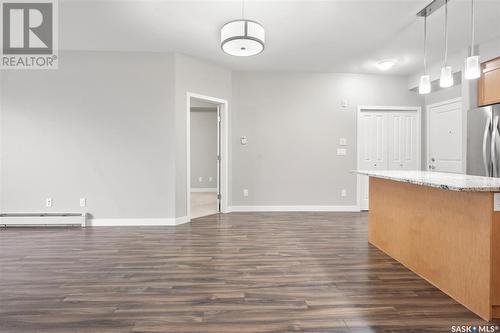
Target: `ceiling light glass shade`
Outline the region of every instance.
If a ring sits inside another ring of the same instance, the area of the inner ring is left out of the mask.
[[[383,71],[387,70],[391,68],[395,65],[396,61],[392,59],[387,59],[378,62],[377,65],[378,68]]]
[[[480,77],[480,69],[479,56],[471,56],[465,59],[465,78],[469,80],[474,79],[476,79]]]
[[[256,22],[248,20],[237,20],[226,23],[221,29],[221,47],[224,52],[230,55],[237,56],[251,56],[259,54],[264,50],[265,42],[265,31],[262,25]]]
[[[446,67],[442,67],[441,71],[440,82],[440,87],[445,88],[453,86],[454,83],[453,78],[452,70],[451,66],[444,66]]]
[[[420,78],[419,89],[419,93],[422,94],[427,94],[431,92],[431,85],[430,76],[428,75],[422,75]]]

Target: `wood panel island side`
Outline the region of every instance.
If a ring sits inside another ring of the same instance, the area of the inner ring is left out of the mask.
[[[420,276],[487,321],[500,318],[500,211],[495,210],[495,197],[500,206],[500,179],[494,178],[422,171],[356,171],[360,174],[369,176],[369,242]]]

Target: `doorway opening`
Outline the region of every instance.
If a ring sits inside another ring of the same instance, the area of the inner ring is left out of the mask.
[[[203,95],[188,93],[187,108],[187,214],[189,219],[211,215],[226,211],[227,177],[227,141],[226,123],[227,101]]]

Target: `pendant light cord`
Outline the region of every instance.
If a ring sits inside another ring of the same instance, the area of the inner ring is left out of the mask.
[[[474,4],[474,0],[471,0],[471,48],[470,55],[473,56],[474,56],[474,47],[475,39],[474,41],[475,35],[475,21]]]
[[[448,46],[448,1],[450,0],[445,0],[445,44],[444,63],[444,68],[447,64]]]
[[[245,0],[242,0],[242,19],[245,19],[245,14],[244,16],[245,12]]]
[[[423,58],[424,71],[424,75],[428,74],[427,73],[427,62],[426,58],[427,52],[426,46],[427,32],[427,16],[424,16],[424,44],[423,51],[424,60]]]

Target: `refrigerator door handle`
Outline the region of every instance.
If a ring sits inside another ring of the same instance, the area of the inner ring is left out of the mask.
[[[487,149],[488,149],[487,145],[488,141],[488,137],[491,132],[491,120],[487,120],[483,135],[483,145],[482,149],[483,157],[483,163],[485,171],[485,175],[488,177],[491,177],[491,170],[490,166],[491,164],[489,159],[488,161],[488,154]]]
[[[497,152],[497,148],[496,144],[498,132],[499,116],[495,116],[493,123],[492,129],[491,148],[491,156],[493,169],[492,176],[494,177],[498,177]]]

